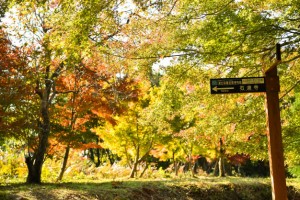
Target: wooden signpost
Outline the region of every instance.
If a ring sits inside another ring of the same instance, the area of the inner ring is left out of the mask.
[[[260,92],[266,92],[266,86],[265,77],[247,77],[245,78],[234,78],[212,79],[210,80],[211,90],[211,94],[220,94],[235,93],[239,93]]]
[[[273,65],[265,72],[266,78],[266,85],[267,89],[266,94],[266,103],[267,109],[266,109],[268,128],[268,149],[269,153],[270,173],[272,188],[272,200],[287,200],[287,193],[285,175],[284,161],[283,152],[282,138],[281,129],[280,110],[279,103],[279,98],[278,94],[280,90],[279,78],[277,74],[277,66],[281,61],[280,46],[278,43],[276,46],[276,57],[277,59]]]
[[[277,74],[277,66],[281,61],[280,44],[276,44],[276,60],[274,64],[265,72],[265,77],[241,78],[211,79],[210,83],[211,89],[211,94],[224,94],[233,93],[256,92],[266,92],[266,112],[268,128],[267,134],[268,140],[268,148],[270,168],[270,173],[272,189],[272,200],[287,200],[287,194],[285,173],[282,141],[281,128],[280,112],[279,103],[279,96],[278,94],[280,90],[279,78]],[[248,87],[248,91],[244,89]]]

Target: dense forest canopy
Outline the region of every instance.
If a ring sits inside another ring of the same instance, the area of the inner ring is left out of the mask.
[[[50,165],[55,168],[53,176],[61,181],[64,173],[82,167],[114,165],[130,168],[129,177],[143,176],[147,170],[165,163],[177,174],[181,164],[195,173],[194,167],[201,157],[212,163],[224,157],[231,166],[240,166],[247,161],[267,163],[268,159],[265,107],[265,93],[221,95],[211,95],[209,91],[209,79],[214,78],[262,76],[274,60],[276,42],[281,44],[282,60],[278,68],[281,86],[280,103],[286,166],[291,175],[299,177],[300,173],[299,83],[300,68],[298,63],[300,56],[300,2],[296,0],[254,0],[215,0],[211,1],[189,0],[32,0],[18,0],[10,1],[0,0],[1,31],[0,36],[0,163],[1,173],[7,176],[27,177],[27,182],[40,183]],[[88,162],[82,162],[81,158],[86,158]]]

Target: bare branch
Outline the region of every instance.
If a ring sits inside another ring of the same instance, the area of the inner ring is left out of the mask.
[[[52,80],[60,75],[60,73],[64,67],[63,61],[62,63],[59,64],[59,65],[51,76],[51,80]]]
[[[295,88],[300,82],[300,80],[298,80],[290,89],[285,92],[285,94],[280,97],[280,101],[281,100]]]

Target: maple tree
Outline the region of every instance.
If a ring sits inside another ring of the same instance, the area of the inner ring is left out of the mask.
[[[114,117],[116,124],[107,124],[101,128],[97,130],[98,135],[104,140],[103,145],[105,147],[111,149],[112,152],[117,154],[118,156],[122,157],[122,162],[131,167],[130,179],[137,176],[138,166],[142,163],[146,161],[154,145],[156,144],[159,137],[157,134],[157,127],[153,126],[154,125],[144,119],[148,117],[148,112],[147,108],[148,104],[148,100],[147,95],[143,95],[139,94],[139,98],[135,101],[128,102],[126,107],[126,112],[122,114],[119,114]],[[146,85],[144,81],[143,89],[147,88],[148,83]],[[142,89],[139,88],[140,94]],[[139,175],[142,176],[143,172]],[[145,171],[147,168],[145,166]]]
[[[91,130],[102,124],[104,120],[108,121],[113,124],[115,124],[113,117],[113,115],[122,114],[125,110],[124,103],[127,101],[134,101],[138,95],[138,90],[134,87],[135,81],[127,77],[118,77],[116,73],[112,70],[109,70],[110,66],[103,63],[100,59],[99,61],[100,55],[95,55],[94,57],[74,68],[74,72],[70,74],[62,74],[57,82],[57,90],[61,93],[66,93],[58,98],[62,99],[57,106],[56,104],[58,122],[65,130],[62,136],[53,136],[56,138],[61,138],[59,142],[67,141],[67,145],[61,174],[58,179],[61,180],[63,173],[65,169],[69,151],[71,146],[78,148],[83,145],[84,140],[83,135],[88,139],[89,137],[94,138],[99,142],[99,138]],[[100,148],[102,146],[90,143],[90,148],[96,147]],[[84,148],[89,148],[89,145],[84,144]]]
[[[30,113],[30,107],[34,107],[31,101],[34,101],[30,95],[30,89],[32,92],[32,88],[30,86],[30,80],[26,78],[31,75],[29,72],[30,70],[27,65],[27,61],[22,52],[19,48],[14,47],[7,37],[7,36],[2,29],[0,32],[0,52],[1,56],[0,60],[1,64],[0,73],[1,73],[0,80],[0,94],[1,98],[0,103],[0,130],[1,136],[6,138],[13,137],[22,137],[21,131],[23,133],[29,131],[30,128],[33,128],[31,120],[35,113],[33,109]]]

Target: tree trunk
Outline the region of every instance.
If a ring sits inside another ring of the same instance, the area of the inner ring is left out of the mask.
[[[178,161],[174,161],[174,166],[175,176],[178,176],[179,170],[179,168],[180,166]]]
[[[214,176],[217,176],[219,173],[219,164],[218,160],[216,160],[214,166],[214,173],[213,171]]]
[[[221,177],[225,177],[225,173],[224,158],[224,154],[225,150],[223,148],[223,142],[221,137],[219,141],[220,147],[220,151],[219,166],[219,176]]]
[[[44,162],[44,156],[46,152],[46,147],[48,143],[48,138],[47,134],[46,136],[44,135],[41,140],[37,152],[33,157],[29,156],[25,158],[25,160],[27,167],[28,170],[27,181],[25,182],[30,183],[37,183],[37,184],[41,183],[41,180],[42,166]],[[44,143],[44,148],[43,146]]]
[[[64,66],[63,62],[56,68],[54,73],[50,76],[50,68],[51,58],[51,51],[48,47],[49,43],[49,39],[43,38],[45,39],[42,45],[45,51],[45,55],[41,56],[45,59],[45,71],[41,74],[43,78],[44,84],[43,82],[44,87],[40,85],[40,80],[39,76],[36,81],[35,93],[39,96],[40,104],[40,116],[38,120],[38,128],[39,128],[37,149],[35,151],[32,156],[28,151],[28,157],[24,158],[28,169],[27,183],[41,183],[42,168],[45,158],[46,151],[48,146],[48,141],[50,133],[50,123],[49,106],[51,105],[52,101],[56,95],[55,89],[55,83],[54,85],[55,80],[59,75]]]
[[[194,162],[193,166],[192,164],[192,172],[193,178],[195,175],[196,173],[197,175],[198,171],[198,166],[197,162]]]
[[[25,162],[27,166],[28,170],[28,174],[26,182],[29,183],[38,183],[40,182],[40,178],[36,176],[37,174],[33,171],[35,170],[33,165],[34,159],[32,157],[28,156],[26,157],[25,158]]]
[[[58,175],[57,181],[61,181],[63,177],[64,173],[66,169],[68,159],[70,150],[70,146],[68,144],[65,151],[65,153],[62,166],[60,172],[59,177]]]
[[[175,175],[175,176],[179,176],[178,175],[179,168],[178,163],[175,158],[175,153],[174,150],[172,154],[173,164]]]
[[[69,126],[70,130],[70,135],[73,135],[74,126],[77,116],[76,117],[76,112],[74,104],[76,97],[76,93],[74,92],[72,92],[72,96],[71,100],[72,104],[71,113],[71,117],[70,121],[71,121]],[[57,179],[57,181],[61,181],[63,177],[64,173],[66,169],[67,164],[70,150],[70,143],[68,143],[66,148],[60,173]],[[76,82],[75,80],[75,85],[74,90],[76,87]],[[74,72],[75,74],[77,73],[75,72]]]
[[[25,160],[28,170],[27,183],[37,183],[37,184],[41,183],[41,180],[42,166],[44,162],[46,151],[48,144],[48,139],[50,132],[50,123],[48,105],[48,101],[43,99],[41,107],[41,117],[42,121],[38,121],[39,126],[40,130],[38,143],[38,147],[36,151],[33,156],[28,156]]]
[[[139,145],[136,151],[136,155],[133,165],[132,170],[130,174],[130,178],[134,178],[135,176],[136,171],[137,173],[137,168],[139,161]]]
[[[107,149],[105,151],[110,162],[111,167],[114,163],[115,161],[113,154],[109,151],[111,150]],[[129,163],[129,161],[127,153],[126,152],[127,165],[128,163],[130,167],[131,167]]]
[[[133,164],[133,166],[130,174],[130,178],[134,178],[135,176],[135,174],[137,170],[138,162],[135,160]]]
[[[229,176],[232,176],[232,166],[230,162],[229,163],[227,159],[224,159],[224,164],[225,174]]]
[[[94,158],[94,152],[93,148],[89,148],[88,151],[89,152],[89,156],[88,156],[90,160],[94,163],[95,163]]]
[[[192,157],[190,154],[188,164],[188,170],[190,170],[192,178],[193,177],[195,177],[195,163],[193,163]]]
[[[95,166],[98,167],[99,167],[101,163],[101,158],[100,160],[101,155],[100,150],[98,147],[96,150],[96,154],[97,160],[95,162]]]
[[[132,163],[130,159],[129,158],[128,153],[126,150],[125,153],[127,164],[129,167],[130,168],[132,168]]]
[[[145,166],[142,172],[139,177],[142,178],[142,177],[148,168],[149,164],[146,160],[146,162]]]
[[[219,176],[221,177],[225,177],[224,161],[224,159],[222,155],[219,159],[219,165],[218,163],[219,167]]]

